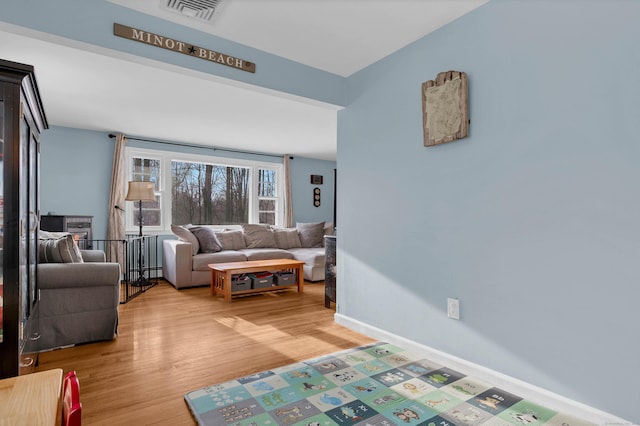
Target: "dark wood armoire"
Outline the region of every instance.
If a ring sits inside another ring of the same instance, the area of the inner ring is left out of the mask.
[[[0,180],[0,263],[0,379],[32,371],[38,356],[30,348],[39,337],[36,317],[38,295],[37,280],[38,233],[39,215],[39,136],[48,126],[32,66],[8,61],[0,60]]]

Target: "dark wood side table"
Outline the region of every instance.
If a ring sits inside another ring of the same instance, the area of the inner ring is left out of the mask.
[[[325,242],[325,307],[330,308],[332,302],[336,303],[336,236],[326,235],[324,236]]]

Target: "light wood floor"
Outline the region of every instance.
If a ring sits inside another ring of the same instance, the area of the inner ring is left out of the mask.
[[[42,353],[38,371],[61,367],[65,372],[76,369],[80,382],[83,425],[195,425],[183,397],[186,392],[253,373],[368,343],[374,340],[333,323],[334,309],[324,308],[324,284],[306,283],[303,294],[298,294],[295,289],[234,299],[233,303],[225,303],[221,297],[212,297],[208,287],[177,290],[165,281],[119,308],[119,335],[114,341],[89,344]]]

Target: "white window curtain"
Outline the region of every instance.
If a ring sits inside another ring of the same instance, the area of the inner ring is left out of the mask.
[[[109,247],[107,255],[108,261],[120,263],[123,273],[124,271],[124,254],[122,244],[113,242],[125,240],[124,210],[123,209],[125,198],[126,178],[125,149],[127,142],[127,138],[122,134],[118,134],[115,143],[112,170],[112,177],[110,191],[110,200],[108,208],[107,240],[113,241],[107,246]]]
[[[293,227],[293,213],[292,196],[291,183],[290,160],[290,155],[286,154],[283,158],[284,172],[284,205],[285,209],[284,218],[284,227]]]

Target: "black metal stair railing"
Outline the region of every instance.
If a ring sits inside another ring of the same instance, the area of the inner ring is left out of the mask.
[[[107,262],[120,263],[121,271],[120,303],[122,304],[143,293],[158,283],[158,266],[157,236],[150,236],[126,235],[125,240],[78,240],[79,249],[90,249],[104,251]]]

